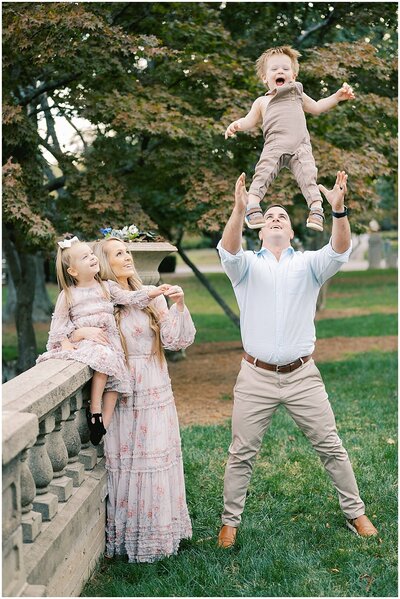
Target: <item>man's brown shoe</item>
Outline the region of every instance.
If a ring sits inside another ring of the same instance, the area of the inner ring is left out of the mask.
[[[348,520],[347,519],[346,524],[351,531],[358,535],[363,537],[367,537],[374,536],[378,534],[377,530],[369,519],[366,515],[362,515],[356,519]]]
[[[222,548],[229,548],[234,546],[237,532],[237,528],[228,525],[224,525],[221,529],[218,536],[218,546]]]

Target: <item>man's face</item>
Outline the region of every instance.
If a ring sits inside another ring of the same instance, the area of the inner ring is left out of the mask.
[[[272,90],[296,79],[293,70],[292,63],[290,57],[285,54],[278,54],[270,57],[267,62],[266,71],[264,81],[268,86],[270,90]]]
[[[289,245],[294,236],[289,216],[287,212],[282,207],[274,206],[265,211],[264,217],[267,224],[260,230],[260,238],[264,241],[270,241],[286,243]]]

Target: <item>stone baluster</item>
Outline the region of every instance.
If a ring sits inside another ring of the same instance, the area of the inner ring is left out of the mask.
[[[50,414],[43,419],[39,424],[39,433],[35,445],[30,449],[29,453],[28,464],[36,485],[36,496],[33,502],[33,509],[41,513],[43,520],[52,520],[58,510],[58,500],[57,496],[50,492],[49,486],[53,478],[53,470],[51,461],[46,448],[46,436],[51,433],[55,425],[55,418],[54,414]]]
[[[65,470],[66,475],[73,479],[73,487],[79,487],[84,480],[84,465],[79,460],[79,453],[81,450],[82,443],[78,428],[78,419],[77,417],[83,405],[83,397],[81,389],[75,395],[70,398],[70,414],[68,418],[65,422],[62,431],[63,438],[68,452],[68,464]]]
[[[71,478],[65,475],[65,469],[68,463],[68,453],[61,430],[63,423],[70,416],[70,405],[68,398],[54,411],[55,425],[53,431],[48,435],[46,447],[53,469],[53,479],[50,485],[50,491],[56,495],[59,501],[64,502],[68,500],[72,493],[73,485]]]
[[[42,514],[33,510],[33,505],[32,503],[36,494],[36,487],[34,479],[27,463],[28,453],[28,448],[21,453],[21,499],[22,521],[23,541],[26,543],[30,543],[34,541],[41,531],[42,521]]]
[[[84,386],[82,390],[83,405],[77,414],[77,423],[82,445],[82,448],[79,455],[80,462],[83,463],[85,470],[92,470],[96,465],[98,456],[96,448],[90,442],[86,418],[86,407],[89,403],[90,388],[90,384]]]
[[[32,414],[20,414],[15,419],[15,413],[9,412],[3,412],[2,459],[3,470],[2,475],[2,546],[3,550],[2,559],[2,597],[17,597],[23,595],[28,588],[32,591],[32,596],[44,596],[44,586],[29,587],[27,583],[27,575],[25,567],[23,536],[21,521],[22,512],[21,505],[21,495],[23,461],[20,454],[26,453],[26,448],[34,443],[38,432],[38,421],[36,416]]]

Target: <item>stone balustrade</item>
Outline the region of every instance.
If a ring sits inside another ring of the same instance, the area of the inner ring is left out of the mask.
[[[105,546],[105,517],[106,473],[100,444],[97,449],[90,444],[85,414],[91,376],[90,368],[77,362],[58,360],[50,360],[39,364],[3,385],[3,596],[78,596],[84,584],[91,574]]]

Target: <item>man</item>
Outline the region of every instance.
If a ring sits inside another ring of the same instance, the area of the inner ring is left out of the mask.
[[[315,341],[314,319],[318,292],[323,283],[337,272],[348,259],[351,252],[351,233],[344,201],[348,175],[343,171],[339,171],[332,191],[320,187],[332,209],[332,236],[330,242],[318,251],[295,252],[290,243],[294,236],[289,216],[285,209],[278,205],[271,206],[264,214],[266,223],[259,233],[263,245],[259,252],[242,251],[242,226],[247,204],[247,196],[244,173],[236,182],[234,207],[218,247],[223,267],[232,283],[240,310],[241,328],[244,355],[234,391],[234,404],[232,418],[232,441],[225,473],[223,525],[218,536],[218,546],[225,548],[234,546],[254,461],[275,410],[282,404],[313,445],[338,493],[340,506],[345,516],[347,527],[356,534],[366,537],[379,533],[366,515],[349,458],[337,433],[335,420],[321,376],[312,358]]]

